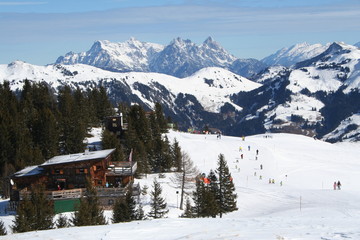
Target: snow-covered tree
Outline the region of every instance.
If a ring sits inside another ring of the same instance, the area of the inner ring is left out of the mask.
[[[151,204],[150,202],[151,207],[151,211],[148,214],[149,217],[154,218],[161,218],[165,216],[168,212],[167,205],[164,198],[161,196],[162,192],[162,189],[160,185],[157,181],[158,180],[154,179],[153,186],[153,190],[150,194],[151,198]]]
[[[193,218],[194,216],[193,211],[193,207],[191,205],[190,199],[188,198],[187,197],[186,201],[184,213],[181,216],[181,217],[186,218]]]
[[[139,203],[136,210],[135,220],[141,220],[145,219],[145,216],[143,208],[141,202],[139,202]]]
[[[61,214],[60,214],[56,222],[56,227],[59,228],[65,228],[69,226],[68,219],[66,216],[67,215]]]
[[[7,235],[7,233],[6,229],[4,225],[4,223],[0,218],[0,236]]]

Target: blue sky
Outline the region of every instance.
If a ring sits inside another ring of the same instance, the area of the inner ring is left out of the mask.
[[[95,40],[109,40],[115,42],[122,42],[134,37],[140,41],[167,44],[177,37],[190,40],[198,44],[202,43],[208,36],[212,37],[231,53],[240,58],[254,58],[261,59],[273,53],[283,47],[288,47],[300,42],[321,43],[340,41],[350,44],[360,42],[360,0],[245,0],[93,0],[76,0],[4,1],[0,0],[0,64],[6,64],[16,60],[21,60],[34,64],[43,65],[55,62],[58,57],[70,51],[78,52],[87,51]]]

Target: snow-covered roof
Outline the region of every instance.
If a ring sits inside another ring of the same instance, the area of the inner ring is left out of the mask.
[[[105,158],[109,155],[115,151],[115,149],[105,149],[107,150],[93,151],[92,151],[80,153],[65,155],[56,156],[50,159],[44,163],[39,166],[46,166],[60,164],[77,162],[84,161],[99,159]]]
[[[19,177],[30,176],[37,175],[41,173],[42,173],[43,169],[40,167],[36,165],[32,166],[25,167],[24,169],[23,169],[15,173],[14,172],[14,177]]]

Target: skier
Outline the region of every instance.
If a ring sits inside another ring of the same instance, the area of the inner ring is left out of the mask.
[[[239,152],[242,152],[242,147],[240,145],[239,149]]]
[[[282,181],[280,181],[280,186],[282,186]]]
[[[338,190],[341,190],[341,184],[339,180],[337,183]]]
[[[248,151],[250,151],[250,144],[248,147]]]
[[[260,165],[260,170],[264,169],[263,168],[263,165],[261,163]]]
[[[241,154],[241,159],[243,159],[243,154]]]
[[[256,153],[257,156],[259,152],[259,151],[257,148]]]
[[[336,190],[337,186],[336,180],[333,185],[333,189]]]

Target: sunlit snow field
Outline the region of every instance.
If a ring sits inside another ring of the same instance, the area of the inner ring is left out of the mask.
[[[142,240],[149,239],[163,240],[178,239],[210,240],[215,239],[231,240],[236,239],[252,240],[273,239],[284,239],[288,240],[311,239],[333,240],[340,239],[360,239],[360,158],[360,145],[353,143],[330,144],[304,136],[285,134],[279,134],[247,136],[243,142],[242,138],[222,136],[221,140],[214,135],[198,135],[185,133],[171,132],[167,135],[172,142],[175,137],[179,141],[181,148],[188,153],[200,171],[207,174],[210,169],[215,169],[218,156],[221,152],[227,161],[233,177],[238,197],[237,202],[239,210],[223,216],[223,218],[185,219],[177,217],[183,212],[177,208],[181,198],[170,179],[171,174],[166,174],[165,178],[158,179],[163,189],[163,195],[166,199],[170,211],[165,219],[139,221],[134,222],[92,227],[73,227],[69,228],[7,235],[0,239],[25,239],[29,240],[44,239],[87,239],[101,239],[105,240],[116,239]],[[151,191],[153,179],[159,176],[155,174],[136,181],[140,182],[141,186],[147,185]],[[5,215],[2,210],[1,218],[7,226],[11,225],[14,216]],[[141,196],[145,212],[149,210],[149,196]],[[333,182],[340,180],[342,184],[342,190],[333,190]],[[99,137],[89,139],[89,143],[99,141]],[[274,179],[275,184],[269,184],[269,179]],[[106,215],[110,218],[111,212],[107,211]],[[5,205],[7,201],[2,201],[1,206]],[[243,159],[239,158],[242,152]],[[255,156],[258,149],[259,155]]]

